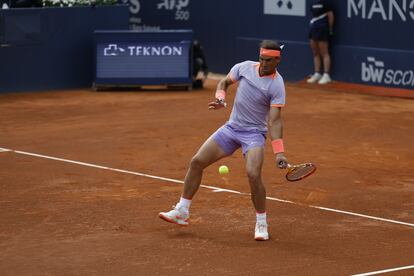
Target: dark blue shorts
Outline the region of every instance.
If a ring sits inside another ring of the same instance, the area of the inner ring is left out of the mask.
[[[309,39],[310,39],[317,41],[328,41],[329,39],[329,28],[327,27],[311,27],[309,33]]]
[[[256,147],[264,147],[266,139],[266,135],[262,131],[256,130],[242,130],[236,129],[228,124],[226,124],[221,127],[213,134],[213,138],[223,150],[226,154],[230,155],[236,150],[241,147],[243,155],[247,153],[249,149]]]

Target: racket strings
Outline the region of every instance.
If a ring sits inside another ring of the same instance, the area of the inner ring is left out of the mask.
[[[315,171],[315,167],[314,166],[304,165],[305,166],[301,166],[295,167],[290,169],[287,175],[287,178],[290,180],[299,180],[311,174]]]

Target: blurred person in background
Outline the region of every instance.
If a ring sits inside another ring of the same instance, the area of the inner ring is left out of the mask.
[[[204,52],[203,48],[198,40],[194,40],[193,43],[192,47],[193,61],[193,88],[202,88],[204,83],[207,78],[208,74],[208,67],[206,58]],[[198,75],[202,73],[202,77]]]
[[[334,14],[332,9],[326,0],[313,0],[310,9],[313,17],[310,22],[310,28],[309,33],[310,45],[313,54],[314,72],[312,76],[306,81],[309,83],[313,83],[326,84],[331,82],[330,72],[331,66],[331,58],[329,52],[329,39],[333,34]],[[323,75],[322,72],[322,64],[323,66]]]

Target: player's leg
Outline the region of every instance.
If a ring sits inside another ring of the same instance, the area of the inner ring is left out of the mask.
[[[240,146],[233,141],[231,131],[225,126],[223,126],[209,138],[205,142],[191,160],[184,182],[184,188],[180,200],[173,210],[166,212],[160,212],[159,217],[167,221],[181,225],[188,225],[189,214],[189,210],[193,197],[196,193],[201,183],[202,174],[204,169],[213,163],[233,153],[233,152]]]
[[[264,150],[262,147],[256,147],[249,150],[245,155],[246,159],[246,169],[251,191],[251,197],[253,204],[255,208],[258,213],[264,213],[266,210],[265,201],[266,195],[266,191],[264,186],[262,182],[261,174],[262,164],[263,164]]]
[[[320,73],[321,71],[321,54],[319,50],[318,43],[316,40],[312,39],[310,39],[310,46],[312,51],[314,68],[314,72],[312,76],[306,81],[309,83],[314,83],[318,81],[322,76]]]
[[[250,185],[251,193],[251,199],[255,208],[256,212],[256,216],[255,237],[256,240],[269,240],[269,235],[267,229],[266,206],[266,190],[262,180],[261,174],[264,156],[264,147],[255,147],[248,150],[245,156],[246,158],[246,167],[248,179]]]
[[[329,51],[328,41],[319,41],[318,43],[318,47],[320,51],[320,53],[322,57],[324,69],[324,74],[318,83],[321,84],[325,84],[330,82],[331,80],[330,75],[331,63],[331,59]]]
[[[190,162],[188,170],[184,180],[184,187],[182,197],[188,199],[192,199],[195,194],[199,188],[201,181],[203,170],[210,165],[223,158],[227,156],[232,153],[226,153],[219,145],[212,136],[208,138],[198,151],[192,158]]]

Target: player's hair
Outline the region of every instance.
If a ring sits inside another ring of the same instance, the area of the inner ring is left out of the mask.
[[[260,45],[260,48],[275,50],[277,50],[281,51],[282,49],[280,45],[277,41],[273,40],[263,40]]]

